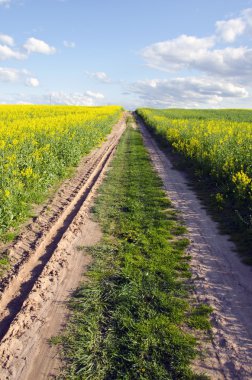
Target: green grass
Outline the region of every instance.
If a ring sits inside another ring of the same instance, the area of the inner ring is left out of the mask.
[[[65,364],[65,369],[60,378],[66,379],[105,380],[122,379],[126,380],[169,379],[205,379],[205,376],[197,375],[190,369],[190,364],[197,354],[197,342],[193,335],[193,327],[202,328],[203,321],[195,323],[197,315],[195,307],[191,307],[188,300],[190,274],[187,256],[184,250],[189,242],[178,234],[185,231],[179,224],[169,201],[165,196],[160,179],[153,170],[139,131],[128,128],[119,145],[112,167],[102,188],[94,209],[96,217],[103,229],[104,235],[102,242],[90,249],[94,260],[87,274],[88,280],[80,286],[71,299],[70,305],[71,315],[66,332],[61,339]],[[202,320],[209,314],[205,312]]]
[[[192,309],[191,312],[190,320],[189,325],[197,329],[204,330],[210,330],[211,328],[211,326],[209,320],[209,315],[213,310],[209,305],[205,305],[204,304],[197,306]]]
[[[7,256],[7,255],[2,254],[0,258],[0,278],[6,270],[10,268],[10,265],[9,260]]]

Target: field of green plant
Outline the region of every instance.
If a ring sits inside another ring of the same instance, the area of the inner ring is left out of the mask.
[[[232,212],[236,214],[236,228],[251,231],[252,223],[252,110],[180,110],[176,109],[166,110],[140,109],[137,112],[145,122],[163,141],[167,141],[174,149],[188,159],[188,166],[192,164],[198,177],[205,179],[208,184],[211,184],[215,201],[221,211],[224,206],[229,207]]]
[[[6,233],[17,226],[20,222],[26,218],[32,203],[39,203],[45,196],[49,188],[67,174],[67,169],[76,165],[82,156],[89,152],[93,147],[100,143],[109,132],[120,116],[122,111],[122,107],[81,107],[59,106],[0,106],[0,240],[7,237]]]

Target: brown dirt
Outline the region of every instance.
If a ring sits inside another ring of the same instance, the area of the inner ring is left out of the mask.
[[[193,191],[189,188],[185,176],[180,172],[174,169],[170,160],[159,148],[143,124],[139,123],[146,145],[150,153],[153,164],[163,181],[166,192],[173,204],[180,212],[188,229],[188,236],[191,242],[188,252],[192,256],[191,265],[195,288],[195,296],[200,301],[211,305],[214,310],[212,314],[212,336],[201,344],[202,356],[194,365],[198,372],[204,372],[209,375],[212,380],[225,379],[247,380],[252,379],[252,268],[244,265],[236,254],[234,245],[229,241],[227,236],[221,235],[216,224],[207,213]]]
[[[60,284],[60,287],[54,297],[54,301],[50,307],[50,315],[47,309],[44,322],[33,340],[33,349],[29,356],[29,365],[26,360],[26,365],[22,373],[22,378],[29,380],[40,380],[53,378],[59,372],[61,365],[57,346],[48,344],[48,340],[53,336],[57,336],[60,331],[64,330],[64,325],[66,321],[67,310],[66,305],[66,301],[71,293],[79,286],[80,279],[85,280],[85,277],[82,277],[91,261],[91,257],[84,253],[79,247],[88,247],[98,243],[102,235],[98,224],[93,221],[87,216],[85,222],[80,228],[79,234],[71,244],[71,259],[64,278]]]
[[[10,257],[13,264],[12,268],[1,282],[0,315],[0,330],[1,340],[0,349],[1,367],[0,380],[33,379],[47,379],[54,375],[59,364],[55,348],[50,348],[47,339],[57,334],[64,325],[66,314],[65,303],[71,293],[77,286],[85,269],[91,258],[77,249],[80,245],[85,246],[94,244],[99,240],[101,233],[97,225],[90,220],[89,211],[97,189],[103,178],[125,126],[126,113],[123,118],[113,130],[104,144],[84,159],[78,168],[75,176],[71,180],[65,181],[55,196],[42,209],[39,215],[29,224],[24,228],[22,233],[18,238],[9,248]]]

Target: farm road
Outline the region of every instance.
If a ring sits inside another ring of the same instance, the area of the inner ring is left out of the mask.
[[[104,171],[125,127],[123,120],[101,148],[90,154],[79,167],[76,177],[65,183],[53,199],[48,202],[34,221],[25,228],[19,239],[11,248],[11,254],[16,263],[13,270],[1,285],[1,305],[2,329],[0,349],[1,367],[0,380],[43,380],[54,376],[59,365],[55,348],[50,348],[46,340],[56,334],[62,326],[66,314],[65,303],[71,291],[76,288],[90,259],[81,252],[78,247],[92,244],[99,240],[101,233],[98,226],[90,220],[88,211],[96,189],[101,181]],[[252,269],[242,264],[239,258],[234,252],[234,247],[227,238],[219,233],[216,225],[207,214],[194,193],[189,187],[183,174],[173,169],[171,162],[159,148],[142,123],[140,127],[153,162],[164,184],[168,196],[181,214],[188,228],[188,233],[191,243],[188,252],[192,257],[191,264],[195,285],[195,296],[201,301],[212,305],[214,309],[212,317],[213,329],[212,339],[202,343],[203,357],[193,365],[198,371],[207,373],[213,380],[231,379],[244,380],[252,379]],[[95,180],[87,186],[90,176]],[[27,278],[31,280],[27,288]],[[106,153],[108,158],[103,161]]]
[[[201,348],[204,356],[194,365],[197,371],[206,373],[214,380],[230,379],[243,380],[252,380],[252,268],[242,264],[236,253],[233,244],[229,241],[227,236],[221,235],[218,230],[217,225],[208,215],[193,191],[189,188],[185,176],[180,172],[174,169],[170,160],[159,148],[144,125],[139,120],[139,125],[146,145],[150,153],[152,161],[163,182],[168,196],[175,207],[179,210],[188,230],[188,237],[191,242],[187,253],[192,256],[191,265],[195,288],[195,295],[201,302],[209,304],[213,307],[212,320],[212,339],[203,343]]]

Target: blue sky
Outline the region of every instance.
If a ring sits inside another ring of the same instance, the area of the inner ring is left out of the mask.
[[[39,103],[91,105],[110,104],[121,104],[128,108],[135,108],[140,106],[161,107],[205,107],[209,108],[228,107],[251,107],[252,93],[252,0],[176,0],[105,0],[0,0],[0,103]]]

